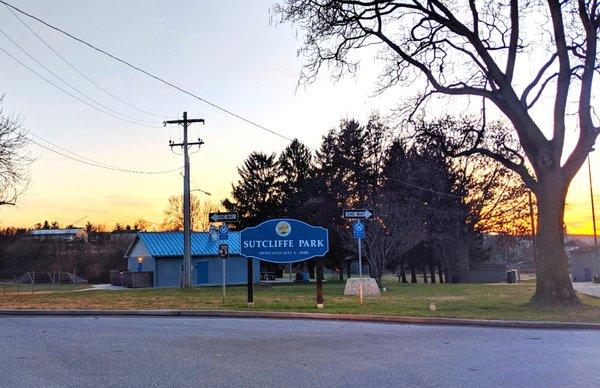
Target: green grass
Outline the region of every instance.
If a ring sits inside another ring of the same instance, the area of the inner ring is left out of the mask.
[[[377,297],[365,298],[365,303],[360,305],[357,298],[343,295],[344,283],[330,282],[324,284],[325,307],[322,311],[315,308],[315,284],[280,285],[267,287],[255,286],[255,310],[371,314],[399,316],[422,316],[488,319],[587,322],[600,323],[600,299],[579,295],[584,305],[576,308],[536,308],[526,304],[534,291],[534,284],[496,284],[402,284],[388,280],[387,285],[388,291]],[[59,292],[0,296],[0,308],[35,309],[219,309],[246,310],[246,287],[227,287],[227,302],[223,303],[220,287],[209,287],[186,289],[155,289],[111,291]],[[432,313],[429,309],[430,303],[435,303],[437,311]]]
[[[21,293],[25,294],[27,293],[31,294],[32,292],[37,293],[60,292],[85,289],[92,287],[87,283],[83,284],[53,284],[36,284],[32,286],[31,284],[19,284],[19,285],[11,283],[0,283],[0,295],[6,294]]]

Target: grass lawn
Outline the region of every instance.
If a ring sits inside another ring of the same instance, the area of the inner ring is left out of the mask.
[[[330,282],[324,284],[325,307],[322,311],[315,308],[316,293],[314,284],[279,285],[267,287],[255,286],[255,310],[314,312],[444,317],[519,320],[532,320],[586,322],[600,323],[600,299],[581,295],[583,306],[576,308],[557,308],[541,309],[526,305],[534,290],[534,284],[401,284],[388,279],[388,291],[377,297],[366,298],[363,306],[359,305],[357,298],[343,295],[344,283]],[[0,308],[5,309],[204,309],[223,309],[246,310],[246,288],[242,286],[227,287],[227,303],[222,302],[221,287],[184,289],[157,289],[109,291],[57,292],[38,294],[0,295]],[[437,311],[431,312],[428,305],[436,303]]]
[[[0,296],[7,294],[26,294],[37,293],[60,292],[76,290],[82,289],[86,289],[92,287],[86,283],[78,284],[72,285],[74,284],[36,284],[32,286],[31,284],[18,284],[0,283]]]

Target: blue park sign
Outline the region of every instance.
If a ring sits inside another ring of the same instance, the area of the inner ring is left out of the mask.
[[[326,255],[329,249],[328,230],[321,227],[312,226],[301,221],[293,219],[275,219],[266,221],[255,227],[249,227],[240,232],[241,244],[241,255],[250,258],[256,258],[265,261],[276,263],[292,263]]]

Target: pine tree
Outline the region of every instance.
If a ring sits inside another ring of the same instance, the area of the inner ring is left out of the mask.
[[[308,187],[311,183],[314,171],[313,160],[313,156],[311,150],[295,138],[281,153],[278,160],[278,188],[281,200],[281,208],[286,217],[299,218],[306,216],[306,207],[311,195],[311,191]]]
[[[273,217],[282,214],[279,208],[280,198],[279,191],[276,184],[279,172],[275,154],[268,155],[261,152],[252,152],[246,159],[242,167],[238,168],[238,173],[240,178],[236,184],[232,185],[232,200],[226,199],[222,203],[225,208],[230,211],[237,210],[241,217],[240,227],[248,226],[252,226]]]

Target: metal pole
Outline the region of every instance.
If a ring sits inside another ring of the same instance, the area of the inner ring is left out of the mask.
[[[363,301],[363,290],[362,269],[362,259],[361,238],[358,238],[358,248],[359,268],[359,296],[360,302],[362,305]]]
[[[292,283],[292,263],[289,263],[289,282]]]
[[[226,258],[222,259],[222,272],[223,270],[222,278],[223,280],[222,279],[223,285],[222,283],[223,299],[224,304],[226,300],[226,259],[224,259]]]
[[[531,228],[531,238],[533,257],[533,261],[532,259],[534,273],[535,273],[536,263],[535,265],[536,257],[535,239],[536,231],[534,219],[533,203],[532,198],[532,194],[530,190],[528,194],[529,196],[530,220]]]

